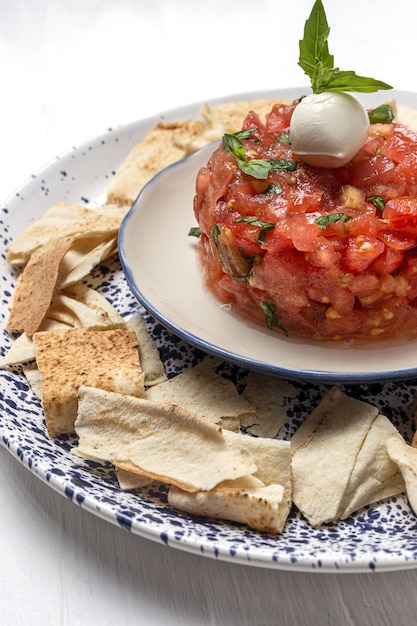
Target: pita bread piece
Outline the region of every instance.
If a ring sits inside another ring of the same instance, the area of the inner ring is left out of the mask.
[[[255,407],[256,412],[255,419],[252,414],[247,414],[241,421],[241,425],[254,435],[262,437],[275,437],[287,418],[287,414],[284,403],[286,398],[291,398],[297,396],[297,391],[294,386],[286,381],[259,372],[251,371],[248,376],[247,380],[247,384],[241,395],[245,399]]]
[[[148,181],[165,167],[184,158],[187,153],[187,145],[204,130],[204,125],[202,121],[192,120],[172,122],[160,122],[149,132],[143,140],[134,147],[126,157],[118,169],[107,190],[108,201],[120,204],[133,204],[139,192]]]
[[[116,468],[116,474],[120,489],[124,491],[129,491],[147,486],[156,481],[146,476],[142,476],[139,474]]]
[[[205,121],[205,126],[203,132],[198,135],[195,139],[191,141],[187,147],[187,154],[191,154],[201,148],[213,142],[222,138],[225,133],[234,133],[241,130],[245,119],[250,111],[256,112],[259,116],[261,121],[265,121],[266,116],[270,113],[274,105],[279,104],[289,104],[281,101],[266,99],[268,100],[253,100],[229,102],[213,107],[206,103],[201,107],[201,114]]]
[[[54,239],[33,254],[24,269],[17,283],[12,300],[10,315],[6,326],[6,330],[24,332],[30,336],[39,328],[51,304],[52,297],[55,290],[60,262],[72,243],[73,239],[68,237]]]
[[[154,386],[167,380],[167,376],[157,348],[151,336],[147,330],[144,320],[140,315],[137,315],[126,322],[126,328],[135,332],[138,340],[139,352],[139,356],[142,370],[144,374],[144,381],[145,387]]]
[[[402,439],[397,437],[388,439],[386,443],[387,447],[387,451],[390,458],[398,467],[402,474],[404,480],[407,496],[411,507],[415,515],[417,516],[417,449],[409,445]]]
[[[119,468],[177,486],[187,491],[209,490],[221,482],[253,473],[257,469],[250,456],[243,450],[230,446],[223,436],[221,428],[202,419],[183,408],[104,391],[96,388],[81,387],[79,393],[79,405],[75,428],[80,443],[75,450],[76,455],[109,461]]]
[[[252,488],[243,488],[233,482],[226,486],[219,486],[210,491],[192,493],[188,493],[175,487],[170,487],[168,494],[168,502],[173,507],[193,515],[236,522],[246,525],[250,528],[263,532],[276,534],[282,532],[286,517],[280,515],[280,510],[284,497],[284,488],[280,485],[259,486]]]
[[[7,260],[12,266],[26,264],[34,251],[47,245],[53,239],[57,238],[59,232],[60,238],[72,237],[76,240],[83,238],[95,238],[105,234],[109,238],[116,235],[127,209],[116,205],[107,205],[98,209],[91,209],[77,205],[60,202],[51,206],[42,217],[24,230],[7,248]]]
[[[60,434],[73,432],[77,412],[78,388],[82,385],[90,385],[104,389],[134,396],[142,396],[144,392],[143,377],[140,366],[136,336],[131,331],[116,329],[99,331],[77,328],[67,330],[60,330],[36,333],[33,338],[36,350],[36,359],[42,381],[42,402],[48,432],[52,438]]]
[[[347,396],[337,388],[332,388],[293,436],[291,443],[292,447],[293,501],[312,526],[318,526],[326,522],[336,520],[358,455],[367,434],[378,414],[378,408]]]
[[[85,277],[100,263],[117,252],[117,237],[113,235],[109,238],[107,234],[92,238],[85,238],[77,240],[65,255],[61,263],[58,281],[60,289],[66,288],[80,281]]]
[[[54,297],[51,308],[49,312],[50,316],[60,321],[63,321],[77,327],[102,329],[109,328],[120,328],[125,326],[124,320],[110,302],[99,292],[80,283],[77,283]]]
[[[0,366],[3,367],[30,362],[35,360],[35,346],[31,337],[25,333],[18,336],[6,354]],[[48,317],[46,317],[42,322],[37,332],[59,329],[67,329],[71,327],[66,324],[55,320]]]
[[[239,395],[233,383],[216,373],[212,370],[218,363],[217,359],[206,358],[199,364],[166,381],[147,389],[145,395],[148,400],[159,402],[164,402],[181,406],[209,421],[231,429],[239,429],[240,419],[243,414],[249,413],[253,416],[255,412],[254,407]]]
[[[212,490],[203,492],[187,493],[175,487],[171,487],[168,494],[168,502],[174,507],[192,514],[238,522],[263,532],[281,533],[291,508],[291,455],[290,442],[263,438],[258,438],[231,432],[224,431],[224,436],[230,444],[238,449],[243,448],[249,453],[257,467],[257,471],[251,476],[221,483]]]
[[[372,424],[358,454],[339,510],[338,517],[343,520],[362,507],[402,493],[405,489],[403,478],[398,468],[388,455],[386,443],[388,439],[393,438],[404,440],[398,431],[388,418],[383,415],[379,414]]]

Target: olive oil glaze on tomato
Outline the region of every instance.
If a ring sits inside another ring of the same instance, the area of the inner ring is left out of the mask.
[[[371,124],[368,138],[362,149],[348,164],[336,169],[315,168],[305,164],[292,152],[289,134],[291,116],[298,102],[275,105],[263,124],[254,111],[248,114],[242,129],[253,129],[241,141],[247,162],[253,159],[293,165],[286,168],[272,167],[265,178],[257,178],[241,170],[234,154],[220,146],[197,175],[194,211],[200,227],[200,253],[205,283],[220,302],[231,304],[236,312],[287,335],[350,344],[386,339],[415,339],[417,335],[417,134],[401,123]]]

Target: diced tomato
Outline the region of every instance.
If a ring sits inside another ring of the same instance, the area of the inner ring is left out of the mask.
[[[411,131],[405,126],[395,124],[392,137],[389,139],[384,147],[383,151],[386,156],[397,163],[402,163],[410,153],[416,152],[417,148],[417,136],[415,132]]]
[[[352,185],[365,189],[369,189],[376,183],[386,183],[394,182],[395,168],[395,163],[382,154],[378,154],[373,156],[369,156],[354,163],[349,167],[349,178]]]
[[[404,220],[409,220],[409,218],[417,218],[417,197],[406,196],[392,199],[387,202],[383,214],[384,219],[388,220],[399,225]]]
[[[403,251],[396,249],[386,247],[382,254],[372,263],[372,269],[381,275],[391,274],[397,270],[401,265],[404,259]]]
[[[367,142],[349,164],[337,169],[314,168],[304,164],[284,139],[288,136],[291,116],[297,103],[290,105],[275,105],[263,123],[255,112],[249,112],[243,128],[256,128],[254,134],[244,141],[246,155],[251,158],[297,162],[297,168],[273,167],[265,179],[254,178],[241,170],[235,157],[221,147],[213,154],[207,168],[201,169],[196,182],[195,211],[201,228],[200,249],[207,284],[220,301],[232,305],[237,311],[265,325],[265,302],[271,307],[277,329],[285,327],[289,333],[321,340],[360,342],[382,337],[417,339],[417,134],[398,124],[372,124]]]
[[[403,231],[390,229],[381,229],[378,233],[378,238],[389,248],[396,250],[409,250],[416,247],[416,236],[412,234],[407,233]]]
[[[384,244],[379,240],[368,235],[359,235],[355,236],[349,236],[345,252],[344,263],[347,270],[350,271],[361,272],[369,266],[384,250]]]

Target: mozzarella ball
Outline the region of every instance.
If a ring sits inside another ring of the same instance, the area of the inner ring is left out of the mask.
[[[350,161],[365,143],[369,132],[369,118],[365,109],[358,99],[349,93],[343,92],[325,92],[317,94],[312,94],[304,97],[296,107],[293,113],[290,125],[290,134],[293,151],[307,163],[313,166],[335,168],[340,167]]]

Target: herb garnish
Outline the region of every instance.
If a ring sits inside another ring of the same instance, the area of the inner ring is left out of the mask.
[[[245,146],[242,140],[250,138],[254,131],[250,129],[249,131],[242,131],[232,134],[224,134],[222,142],[222,146],[224,150],[230,153],[236,158],[239,169],[245,173],[257,179],[266,179],[271,170],[275,170],[294,171],[297,166],[297,162],[292,160],[278,159],[272,159],[268,160],[262,159],[247,159],[245,151]]]
[[[348,215],[344,213],[335,213],[323,216],[316,219],[315,221],[321,229],[325,230],[327,226],[339,222],[343,222],[345,223],[352,219],[352,216]]]
[[[289,334],[287,329],[283,325],[277,317],[276,314],[276,308],[275,304],[266,302],[267,301],[261,301],[260,306],[265,314],[267,327],[272,330],[274,324],[284,333],[284,335],[288,337]]]
[[[273,194],[278,195],[282,193],[282,188],[280,184],[278,183],[270,183],[267,188],[262,191],[261,194]]]
[[[330,31],[322,1],[317,0],[314,4],[310,15],[305,24],[303,39],[299,43],[299,65],[310,78],[313,93],[320,93],[326,91],[352,91],[365,93],[377,91],[383,89],[393,89],[390,85],[374,79],[357,75],[354,71],[342,71],[334,65],[334,57],[330,54],[328,46],[328,39]]]
[[[374,204],[374,206],[378,208],[379,210],[384,211],[385,207],[385,201],[381,196],[377,195],[375,196],[370,196],[366,198],[366,202],[368,202]]]
[[[201,231],[200,227],[191,227],[189,230],[188,234],[189,236],[200,237],[201,235]]]
[[[249,224],[253,226],[260,227],[260,231],[257,239],[257,243],[264,243],[266,234],[269,231],[275,228],[275,223],[268,223],[261,220],[255,217],[243,217],[236,220],[235,219],[235,223],[245,223]]]
[[[391,124],[394,118],[394,113],[392,107],[388,104],[382,104],[371,111],[368,114],[369,119],[371,124],[379,123],[384,124]]]

